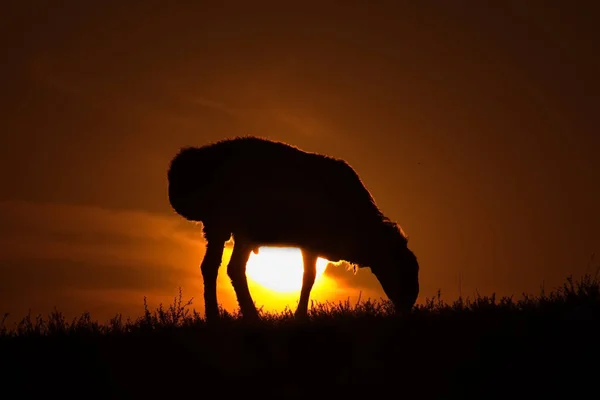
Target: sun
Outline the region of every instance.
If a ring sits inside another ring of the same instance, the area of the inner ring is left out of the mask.
[[[247,277],[252,281],[270,290],[281,293],[295,292],[301,290],[303,275],[303,260],[301,250],[297,248],[269,247],[261,247],[257,254],[252,253],[248,261],[246,268]],[[329,261],[320,257],[317,261],[317,274],[315,284],[320,280],[325,269]]]

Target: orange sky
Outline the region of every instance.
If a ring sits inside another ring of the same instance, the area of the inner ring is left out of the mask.
[[[3,50],[0,123],[0,310],[21,314],[28,310],[47,311],[54,305],[70,314],[88,310],[101,319],[119,312],[139,315],[144,294],[153,302],[170,300],[180,285],[201,309],[202,283],[198,267],[204,250],[199,229],[172,213],[166,196],[166,172],[169,160],[179,148],[243,134],[260,135],[347,160],[358,172],[384,213],[402,225],[421,264],[421,297],[433,296],[439,287],[448,300],[458,295],[458,273],[462,274],[462,294],[536,292],[543,281],[549,286],[559,284],[568,273],[585,273],[590,255],[600,248],[600,232],[598,144],[599,64],[594,54],[600,43],[593,12],[584,3],[556,5],[548,1],[538,8],[518,2],[464,7],[455,2],[401,9],[391,1],[363,7],[348,1],[342,9],[304,1],[301,6],[267,6],[265,2],[219,9],[202,6],[179,8],[164,2],[104,2],[96,8],[87,2],[63,1],[28,7],[21,1],[5,7],[0,18],[0,44]],[[318,298],[335,300],[364,293],[383,295],[369,272],[356,275],[335,270],[331,292],[318,294]],[[230,287],[224,285],[223,301],[232,305]]]

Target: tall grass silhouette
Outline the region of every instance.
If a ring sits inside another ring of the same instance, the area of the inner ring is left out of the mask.
[[[597,389],[600,323],[600,281],[596,272],[576,279],[570,275],[561,286],[535,296],[524,294],[518,298],[477,295],[445,302],[439,294],[416,306],[409,315],[398,316],[389,300],[371,300],[313,303],[307,320],[297,320],[291,308],[279,313],[260,312],[262,318],[257,321],[244,320],[239,313],[220,309],[219,324],[208,324],[193,308],[193,299],[185,300],[181,288],[171,304],[151,310],[144,298],[144,313],[136,319],[117,315],[106,323],[97,323],[88,312],[68,321],[57,309],[45,317],[28,315],[9,327],[5,316],[0,327],[0,358],[2,387],[24,387],[45,395],[59,382],[84,388],[111,398],[141,398],[195,394],[206,397],[213,393],[305,398],[327,394],[343,396],[419,396],[423,398],[490,398],[567,393],[571,396]]]

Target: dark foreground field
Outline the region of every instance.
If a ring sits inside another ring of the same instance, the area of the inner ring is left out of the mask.
[[[44,320],[24,319],[18,327],[3,327],[0,339],[0,398],[29,397],[94,398],[243,398],[247,396],[261,398],[370,398],[537,398],[562,394],[574,398],[598,398],[600,339],[600,284],[596,278],[587,276],[576,282],[570,280],[550,294],[516,300],[486,297],[446,304],[434,299],[404,318],[390,316],[387,303],[363,303],[357,306],[346,304],[314,306],[310,321],[296,322],[287,313],[277,316],[267,315],[261,325],[248,326],[236,317],[228,314],[218,326],[208,326],[177,297],[172,306],[150,312],[136,321],[126,322],[116,318],[106,326],[95,324],[87,315],[68,323],[57,313]]]

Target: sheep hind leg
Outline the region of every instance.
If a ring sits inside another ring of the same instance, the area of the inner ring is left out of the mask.
[[[253,301],[248,285],[246,274],[246,265],[250,256],[250,254],[254,249],[253,247],[246,245],[243,241],[234,239],[234,246],[229,264],[228,263],[227,272],[231,280],[243,318],[249,320],[258,320],[259,316]]]
[[[318,257],[313,253],[304,249],[302,253],[304,269],[302,288],[299,303],[294,317],[301,319],[307,317],[308,313],[308,307],[310,295],[313,286],[316,278],[316,265]]]

